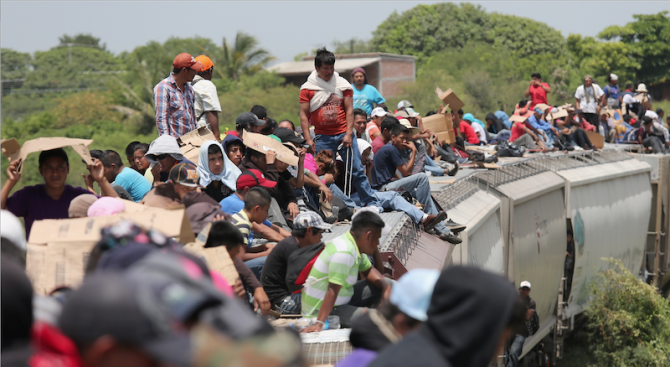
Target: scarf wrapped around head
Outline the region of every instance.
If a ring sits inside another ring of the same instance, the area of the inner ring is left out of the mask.
[[[235,192],[236,188],[236,182],[242,171],[232,163],[228,157],[221,144],[216,141],[211,140],[204,143],[200,149],[197,169],[199,177],[199,184],[204,187],[208,186],[213,181],[222,181],[223,184]],[[223,170],[220,174],[216,175],[211,172],[209,168],[208,153],[208,148],[213,145],[217,146],[221,151],[223,158]]]
[[[315,69],[300,89],[314,90],[316,92],[310,101],[310,113],[316,110],[320,107],[329,99],[332,94],[336,94],[339,98],[343,98],[343,92],[346,90],[353,90],[351,84],[345,79],[341,77],[338,72],[334,72],[332,77],[329,81],[319,78]]]

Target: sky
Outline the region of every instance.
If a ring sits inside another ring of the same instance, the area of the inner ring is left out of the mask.
[[[379,24],[395,11],[401,13],[419,4],[432,4],[436,1],[339,1],[335,2],[317,1],[230,1],[223,2],[132,1],[49,1],[43,2],[3,0],[0,4],[0,47],[25,52],[47,50],[59,43],[58,37],[64,34],[90,33],[107,45],[107,49],[116,54],[153,41],[163,42],[172,36],[184,38],[196,36],[208,37],[220,45],[224,36],[232,43],[238,30],[256,36],[261,46],[278,59],[274,62],[292,61],[295,55],[326,45],[331,45],[333,40],[369,39]],[[609,25],[623,25],[634,20],[632,14],[653,14],[670,9],[670,2],[666,1],[472,1],[488,11],[525,17],[546,23],[566,36],[574,32],[586,36],[594,36]],[[329,24],[323,19],[334,19]]]

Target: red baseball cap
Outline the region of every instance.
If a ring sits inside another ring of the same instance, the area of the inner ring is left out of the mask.
[[[203,69],[203,64],[199,62],[188,53],[182,53],[177,55],[173,62],[173,67],[176,69],[186,68],[190,68],[199,72]]]
[[[269,180],[265,178],[261,171],[255,169],[251,169],[243,172],[238,178],[236,184],[238,190],[242,190],[247,187],[250,188],[254,187],[259,186],[267,188],[274,188],[277,184],[277,182]]]

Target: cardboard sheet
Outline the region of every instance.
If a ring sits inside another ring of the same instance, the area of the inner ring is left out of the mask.
[[[510,116],[509,120],[513,122],[523,122],[527,120],[529,118],[527,117],[526,117],[518,115],[514,115]]]
[[[199,234],[194,242],[185,245],[184,249],[192,254],[197,256],[205,261],[210,269],[219,273],[232,285],[239,279],[239,275],[235,267],[233,262],[228,253],[225,246],[221,246],[212,248],[204,248],[212,225],[210,222]]]
[[[243,141],[246,146],[250,148],[265,154],[269,150],[274,150],[277,154],[277,159],[278,159],[292,166],[297,166],[299,160],[291,149],[287,148],[278,141],[265,135],[244,131],[243,136]]]
[[[439,95],[439,97],[443,102],[444,104],[454,111],[458,111],[460,109],[464,106],[464,104],[456,95],[451,89],[448,89],[447,91]]]
[[[584,130],[589,139],[594,147],[598,149],[602,149],[604,145],[604,137],[598,133],[596,132],[588,131]]]
[[[35,221],[28,241],[27,262],[27,273],[37,294],[47,294],[57,287],[62,286],[76,287],[83,279],[86,265],[92,249],[100,239],[100,232],[102,228],[125,219],[131,220],[138,225],[145,228],[158,230],[169,237],[178,237],[182,243],[192,242],[195,238],[184,209],[170,210],[148,207],[143,211],[129,212],[111,216],[102,217]],[[131,205],[131,210],[140,210]]]
[[[79,154],[84,161],[89,165],[93,164],[88,147],[94,140],[57,137],[49,137],[47,138],[39,138],[27,141],[22,146],[14,139],[4,140],[0,141],[0,146],[4,155],[11,161],[20,159],[21,161],[18,167],[19,173],[22,173],[23,163],[29,154],[42,151],[62,148],[68,146],[72,147],[75,152]]]
[[[215,135],[206,127],[201,127],[179,137],[178,142],[183,155],[192,162],[197,165],[198,164],[198,160],[200,148],[205,142],[216,139]]]

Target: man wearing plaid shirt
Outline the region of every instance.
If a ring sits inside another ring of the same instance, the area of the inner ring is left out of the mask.
[[[156,124],[160,135],[170,135],[176,138],[187,133],[192,130],[196,129],[196,119],[194,107],[195,95],[190,83],[198,71],[202,69],[202,64],[194,59],[189,53],[181,53],[173,60],[173,71],[168,77],[157,84],[153,89],[156,117]]]

